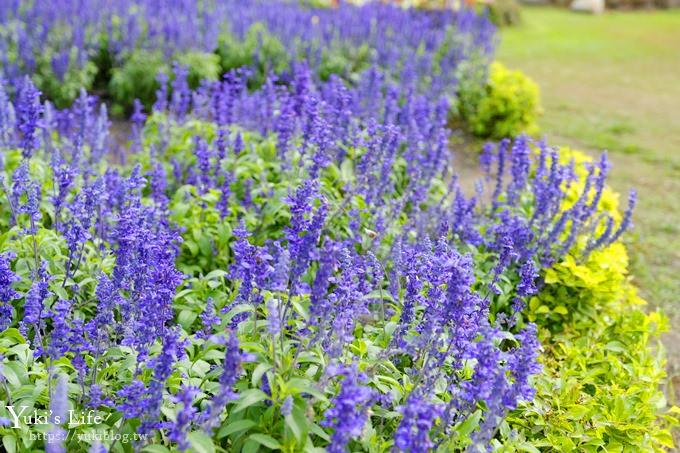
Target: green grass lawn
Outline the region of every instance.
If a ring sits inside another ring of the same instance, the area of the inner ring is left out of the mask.
[[[540,122],[541,129],[552,144],[572,146],[593,153],[606,148],[613,162],[611,184],[625,195],[632,186],[638,189],[639,202],[635,217],[635,234],[631,245],[634,277],[644,296],[652,305],[661,307],[671,316],[675,332],[665,339],[671,356],[670,373],[680,376],[680,10],[671,11],[610,13],[600,16],[591,16],[554,8],[524,7],[521,25],[502,30],[498,59],[510,67],[522,70],[541,86],[544,113]]]

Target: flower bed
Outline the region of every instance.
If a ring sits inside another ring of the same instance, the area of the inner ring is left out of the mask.
[[[485,174],[473,195],[465,195],[452,171],[448,146],[450,98],[421,90],[377,66],[358,73],[351,83],[335,74],[319,78],[318,64],[293,61],[285,80],[268,74],[253,85],[253,71],[233,68],[219,81],[203,81],[192,92],[191,71],[177,63],[172,80],[155,86],[153,110],[134,102],[130,139],[122,149],[113,140],[105,107],[82,91],[70,109],[56,110],[26,77],[0,87],[1,198],[0,203],[0,385],[0,435],[6,451],[361,451],[476,451],[659,450],[672,444],[669,432],[678,410],[667,410],[659,388],[664,378],[662,355],[649,347],[665,325],[662,315],[643,312],[627,273],[627,259],[621,239],[631,223],[635,192],[623,211],[605,181],[610,167],[605,155],[594,162],[578,152],[550,147],[523,135],[486,146],[480,160]],[[253,17],[270,17],[257,6]]]

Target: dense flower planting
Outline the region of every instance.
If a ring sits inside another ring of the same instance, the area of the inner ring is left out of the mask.
[[[658,449],[667,444],[674,413],[661,414],[663,361],[646,347],[663,325],[663,317],[634,309],[640,302],[626,274],[627,259],[620,238],[631,227],[635,192],[621,211],[616,194],[605,186],[609,165],[605,154],[595,161],[523,135],[486,146],[480,158],[484,175],[471,195],[464,192],[451,166],[447,127],[457,81],[475,48],[487,56],[494,38],[486,20],[469,13],[418,13],[374,4],[361,9],[309,10],[286,4],[249,3],[229,18],[228,36],[217,26],[235,7],[230,3],[176,2],[163,14],[149,14],[157,2],[101,2],[102,11],[112,11],[110,23],[73,1],[63,1],[64,10],[45,10],[42,3],[9,2],[2,8],[5,45],[21,48],[3,68],[9,79],[0,84],[0,394],[0,435],[6,451],[330,451],[406,452],[566,449]],[[84,69],[106,37],[106,52],[115,61],[140,51],[160,52],[165,65],[180,50],[216,51],[225,74],[217,80],[201,79],[181,58],[146,87],[153,106],[134,101],[127,141],[110,124],[105,104],[81,89],[71,108],[57,109],[24,73],[32,74],[31,57],[53,36],[63,38],[74,56],[67,68]],[[354,52],[366,44],[370,63],[354,72],[322,71],[331,51]],[[422,39],[412,59],[414,35]],[[244,59],[231,68],[224,58]],[[263,23],[270,34],[253,33]],[[283,66],[269,65],[283,54]]]
[[[360,73],[372,66],[378,67],[392,79],[434,98],[444,95],[454,96],[459,78],[486,66],[493,50],[495,27],[485,18],[471,11],[427,13],[372,2],[360,8],[344,4],[334,9],[305,8],[285,2],[248,0],[208,1],[102,0],[43,2],[10,0],[0,4],[0,72],[6,80],[17,81],[25,74],[32,76],[40,89],[60,106],[66,106],[77,97],[80,88],[105,90],[120,105],[129,109],[136,96],[150,107],[158,72],[172,73],[174,60],[188,66],[194,86],[203,77],[217,78],[222,72],[238,67],[249,67],[251,84],[261,84],[267,72],[274,71],[286,79],[295,61],[307,61],[316,76],[326,80],[333,73],[354,81]]]

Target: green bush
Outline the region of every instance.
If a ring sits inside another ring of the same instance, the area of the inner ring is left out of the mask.
[[[126,60],[123,66],[113,69],[111,80],[109,84],[109,92],[114,102],[113,113],[119,115],[129,112],[135,99],[139,99],[148,110],[153,105],[156,91],[159,87],[156,76],[161,72],[168,72],[169,68],[160,52],[136,51]]]
[[[109,91],[114,103],[114,115],[126,115],[130,113],[135,99],[139,99],[148,111],[150,110],[155,100],[156,92],[160,87],[157,78],[161,72],[168,74],[171,80],[173,75],[171,66],[166,58],[159,52],[152,52],[139,50],[133,53],[122,66],[112,70],[112,76],[109,85]],[[213,54],[198,52],[188,52],[174,56],[174,61],[188,69],[188,81],[191,88],[195,89],[203,79],[217,80],[221,73],[218,56]]]
[[[178,55],[175,59],[179,64],[188,68],[189,72],[188,77],[188,81],[190,88],[195,89],[199,86],[202,80],[218,80],[221,74],[220,58],[217,54],[193,51]]]
[[[516,136],[523,132],[534,135],[538,130],[536,119],[540,112],[540,94],[538,86],[528,77],[521,72],[510,70],[500,63],[494,61],[489,68],[488,80],[483,84],[479,82],[479,78],[463,78],[459,92],[459,114],[467,123],[468,127],[473,134],[480,137],[497,139]]]
[[[485,9],[491,22],[498,26],[510,26],[519,24],[521,21],[521,9],[519,3],[515,0],[494,0],[486,5]]]
[[[80,93],[81,88],[88,90],[92,88],[97,72],[97,68],[95,64],[89,61],[79,68],[76,64],[70,64],[62,79],[55,74],[51,63],[51,59],[48,53],[38,60],[38,64],[37,69],[33,77],[34,82],[44,95],[54,103],[56,107],[62,109],[70,106]],[[71,54],[70,59],[75,61],[77,49],[73,48]]]
[[[333,73],[347,80],[351,80],[370,65],[371,50],[367,43],[358,47],[340,46],[324,51],[321,62],[318,69],[319,79],[327,81]]]
[[[224,72],[243,67],[248,67],[253,69],[250,79],[250,86],[254,88],[261,86],[264,82],[266,75],[271,71],[279,74],[289,68],[291,58],[281,41],[267,30],[263,24],[257,22],[248,31],[242,41],[231,33],[225,33],[220,36],[217,53],[220,59],[221,67]]]

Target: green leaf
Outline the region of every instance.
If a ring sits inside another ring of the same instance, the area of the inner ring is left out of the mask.
[[[250,440],[248,440],[243,446],[242,450],[241,448],[241,453],[256,453],[259,449],[260,444],[254,441]]]
[[[25,367],[21,364],[17,362],[10,362],[4,364],[3,374],[5,378],[12,387],[20,387],[23,382],[20,376],[26,377],[26,371]]]
[[[477,410],[469,417],[457,427],[456,431],[463,437],[468,437],[472,431],[478,427],[482,414],[481,410]]]
[[[195,312],[187,310],[182,310],[178,316],[178,322],[185,330],[189,330],[190,327],[198,316]]]
[[[318,424],[314,423],[313,422],[310,426],[310,432],[311,432],[320,437],[326,441],[330,441],[330,437]]]
[[[281,449],[280,443],[275,439],[269,435],[260,433],[249,436],[249,440],[251,440],[271,449]]]
[[[247,419],[243,419],[228,424],[222,427],[217,434],[217,438],[221,439],[230,435],[238,432],[247,430],[258,425],[254,421]]]
[[[262,377],[268,370],[272,368],[271,364],[265,362],[259,363],[253,372],[251,382],[253,386],[258,386]]]
[[[660,444],[670,449],[674,448],[674,441],[672,436],[671,433],[666,430],[664,430],[656,433],[655,438]]]
[[[188,438],[191,445],[191,450],[197,453],[215,453],[215,448],[211,438],[204,432],[197,431],[189,434]]]
[[[16,451],[16,440],[13,436],[9,435],[4,435],[2,441],[4,448],[5,446],[5,451],[8,453],[15,453]]]
[[[309,423],[304,413],[304,409],[301,408],[296,405],[293,409],[290,414],[285,417],[285,423],[290,429],[297,441],[300,442],[306,437],[309,430]]]
[[[541,453],[539,449],[528,443],[524,443],[518,446],[518,450],[530,453]]]
[[[251,406],[260,402],[268,399],[268,395],[259,389],[248,389],[241,393],[233,410],[232,409],[232,413],[237,413],[246,409]]]
[[[186,240],[183,244],[188,248],[192,256],[196,256],[198,253],[199,249],[198,245],[194,242],[190,240]]]
[[[327,401],[327,397],[323,393],[313,386],[308,380],[299,378],[294,378],[287,382],[286,386],[288,390],[291,394],[309,394],[322,401]]]
[[[210,272],[206,275],[205,275],[204,279],[209,280],[211,280],[222,277],[226,278],[229,275],[226,271],[219,269]]]

